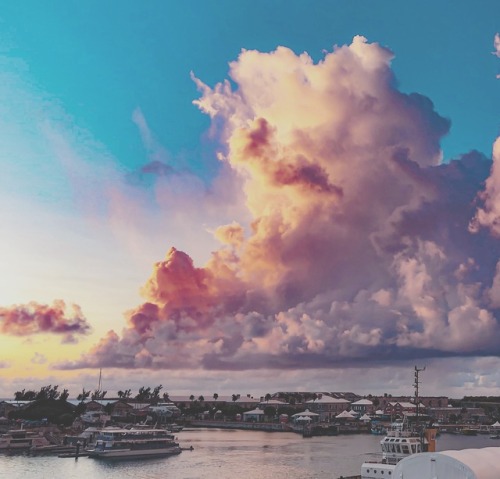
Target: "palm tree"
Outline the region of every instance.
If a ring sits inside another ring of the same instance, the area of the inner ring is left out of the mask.
[[[191,400],[189,401],[194,401],[195,397],[193,394],[191,395],[190,395],[189,399]]]
[[[89,397],[91,393],[91,391],[86,391],[83,387],[82,393],[78,395],[77,400],[79,401],[83,401]]]
[[[265,396],[266,403],[267,401],[268,403],[271,398],[272,397],[270,393],[267,393]]]
[[[202,402],[204,401],[204,396],[202,395],[201,394],[198,398],[199,401]]]
[[[213,395],[214,401],[218,401],[217,400],[219,396],[217,393],[214,393]]]

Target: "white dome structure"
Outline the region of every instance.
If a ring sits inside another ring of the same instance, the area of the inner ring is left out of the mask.
[[[451,450],[447,451],[415,454],[404,459],[397,464],[392,475],[392,479],[496,479],[500,478],[500,447],[488,447],[477,449]]]

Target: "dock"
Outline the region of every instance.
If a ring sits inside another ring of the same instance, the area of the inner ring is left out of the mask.
[[[89,455],[89,453],[83,452],[78,454],[74,453],[69,453],[59,454],[58,457],[61,458],[71,458],[88,457]]]

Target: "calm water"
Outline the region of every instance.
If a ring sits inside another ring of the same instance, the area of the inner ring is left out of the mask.
[[[110,464],[82,457],[77,460],[52,457],[33,457],[18,455],[0,455],[0,477],[12,479],[30,478],[45,479],[109,479],[151,479],[155,478],[190,479],[336,479],[341,475],[359,474],[361,463],[365,460],[375,460],[380,457],[379,436],[363,435],[303,438],[295,433],[271,433],[252,431],[194,429],[184,430],[177,435],[182,447],[193,446],[194,451],[184,451],[180,455],[163,459],[119,462]],[[493,440],[487,436],[461,436],[444,434],[438,438],[438,450],[461,449],[471,447],[500,446],[500,441]]]

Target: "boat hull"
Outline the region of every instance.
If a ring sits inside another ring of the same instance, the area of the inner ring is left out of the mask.
[[[128,449],[103,451],[87,451],[88,457],[96,459],[107,460],[124,460],[156,458],[160,458],[179,454],[181,451],[181,447],[172,447],[174,448],[162,449],[140,450],[132,450]]]

